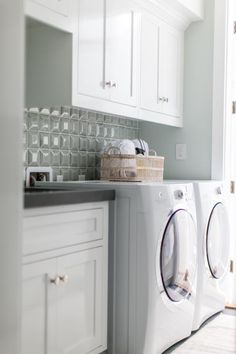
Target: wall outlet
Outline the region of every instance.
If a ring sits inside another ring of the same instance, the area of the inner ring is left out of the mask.
[[[184,143],[180,144],[176,144],[176,160],[186,160],[187,158],[187,145]]]

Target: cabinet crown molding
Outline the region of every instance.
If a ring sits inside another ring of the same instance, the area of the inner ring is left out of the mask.
[[[151,11],[162,20],[172,24],[175,27],[181,30],[185,31],[192,22],[199,21],[204,19],[203,12],[203,0],[191,0],[191,3],[193,2],[199,4],[199,10],[194,11],[192,6],[185,6],[185,1],[181,0],[135,0],[136,3],[147,11]],[[189,0],[189,4],[190,4],[190,0]]]

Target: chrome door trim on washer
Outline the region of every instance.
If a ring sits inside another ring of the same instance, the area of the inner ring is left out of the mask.
[[[197,265],[196,258],[196,244],[197,240],[196,235],[196,228],[194,220],[192,216],[187,209],[179,208],[171,214],[165,227],[161,241],[160,252],[160,262],[159,262],[161,278],[164,289],[167,296],[172,302],[179,302],[190,297],[192,292],[192,289],[196,274],[196,269]]]

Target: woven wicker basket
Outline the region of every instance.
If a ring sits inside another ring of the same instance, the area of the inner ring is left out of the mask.
[[[101,169],[100,171],[102,180],[119,181],[134,181],[138,182],[147,181],[159,182],[163,181],[164,161],[164,157],[158,156],[152,156],[134,155],[112,154],[103,154],[101,158]]]

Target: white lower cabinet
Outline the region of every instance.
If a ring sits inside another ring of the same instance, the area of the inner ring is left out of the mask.
[[[101,240],[76,245],[63,249],[53,250],[24,257],[23,274],[23,296],[22,319],[22,354],[97,354],[103,352],[107,347],[107,224],[107,208],[97,208],[98,213],[103,209],[104,216]],[[25,219],[25,225],[32,224],[32,220]],[[69,231],[74,234],[73,226],[72,224]],[[52,224],[47,226],[53,231]],[[33,219],[38,218],[34,214]]]

